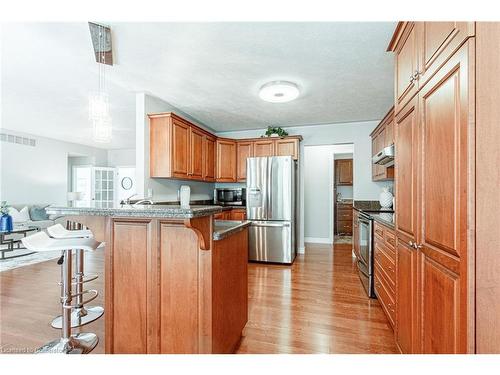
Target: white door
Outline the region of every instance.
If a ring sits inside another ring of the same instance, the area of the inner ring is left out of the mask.
[[[93,170],[94,181],[93,192],[93,199],[95,207],[101,207],[105,208],[112,207],[114,203],[114,180],[115,170],[114,168],[98,167],[94,167]]]

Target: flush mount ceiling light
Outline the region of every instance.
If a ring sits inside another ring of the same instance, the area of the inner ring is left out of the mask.
[[[299,91],[298,87],[295,83],[286,81],[272,81],[262,86],[259,92],[259,96],[262,100],[273,103],[282,103],[291,101],[295,99],[299,96]]]

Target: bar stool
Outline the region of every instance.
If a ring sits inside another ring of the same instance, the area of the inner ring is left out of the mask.
[[[71,310],[75,307],[71,303],[76,294],[72,294],[71,288],[72,280],[72,249],[78,248],[87,251],[93,251],[99,248],[104,247],[104,243],[97,242],[92,238],[87,238],[55,239],[51,238],[44,232],[39,232],[21,240],[23,244],[27,249],[38,252],[53,251],[59,250],[64,252],[64,259],[62,265],[63,273],[62,286],[63,290],[62,311],[62,329],[60,339],[55,340],[46,344],[37,350],[36,353],[54,353],[77,354],[86,354],[92,351],[95,347],[99,340],[96,334],[92,333],[80,333],[73,335],[71,333]],[[82,303],[85,304],[97,298],[98,294],[97,290],[83,290],[80,295],[84,295],[90,293],[94,295]]]
[[[103,315],[104,311],[103,307],[99,306],[85,307],[83,303],[83,284],[94,280],[98,278],[97,274],[84,279],[84,251],[81,249],[76,249],[75,274],[75,278],[71,285],[75,285],[76,293],[76,300],[75,307],[71,314],[71,327],[76,328],[95,321]],[[93,238],[93,232],[87,229],[71,230],[65,229],[60,223],[47,228],[47,231],[52,238],[59,239],[86,238]],[[62,329],[62,315],[53,319],[51,323],[52,328]],[[63,299],[63,291],[61,297]],[[71,224],[68,221],[68,226]]]

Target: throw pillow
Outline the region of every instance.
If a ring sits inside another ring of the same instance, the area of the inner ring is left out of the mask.
[[[47,220],[49,219],[49,215],[46,213],[45,208],[46,207],[38,206],[32,206],[30,209],[30,216],[32,221],[38,221]]]
[[[27,206],[26,206],[19,211],[15,208],[13,207],[9,207],[9,215],[13,217],[12,218],[14,223],[24,223],[28,221],[30,221],[29,211]]]

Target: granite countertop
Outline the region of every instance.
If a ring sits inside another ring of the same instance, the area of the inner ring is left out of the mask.
[[[83,207],[61,206],[50,206],[46,208],[46,213],[67,216],[67,215],[90,216],[103,216],[126,217],[161,218],[183,219],[187,219],[212,215],[223,210],[222,206],[206,205],[193,205],[188,208],[183,208],[179,205],[160,205],[156,204],[152,205],[123,205],[119,204],[111,207],[104,208],[93,205]]]
[[[393,213],[381,212],[379,213],[371,213],[369,214],[373,219],[381,224],[393,229],[395,228],[395,214]]]
[[[215,220],[214,225],[213,240],[216,241],[221,240],[230,236],[242,230],[250,225],[250,221],[242,221],[220,220]]]
[[[392,213],[394,212],[392,208],[383,208],[378,201],[353,201],[353,208],[357,210],[358,211],[362,211],[367,213],[374,212],[379,212]]]

